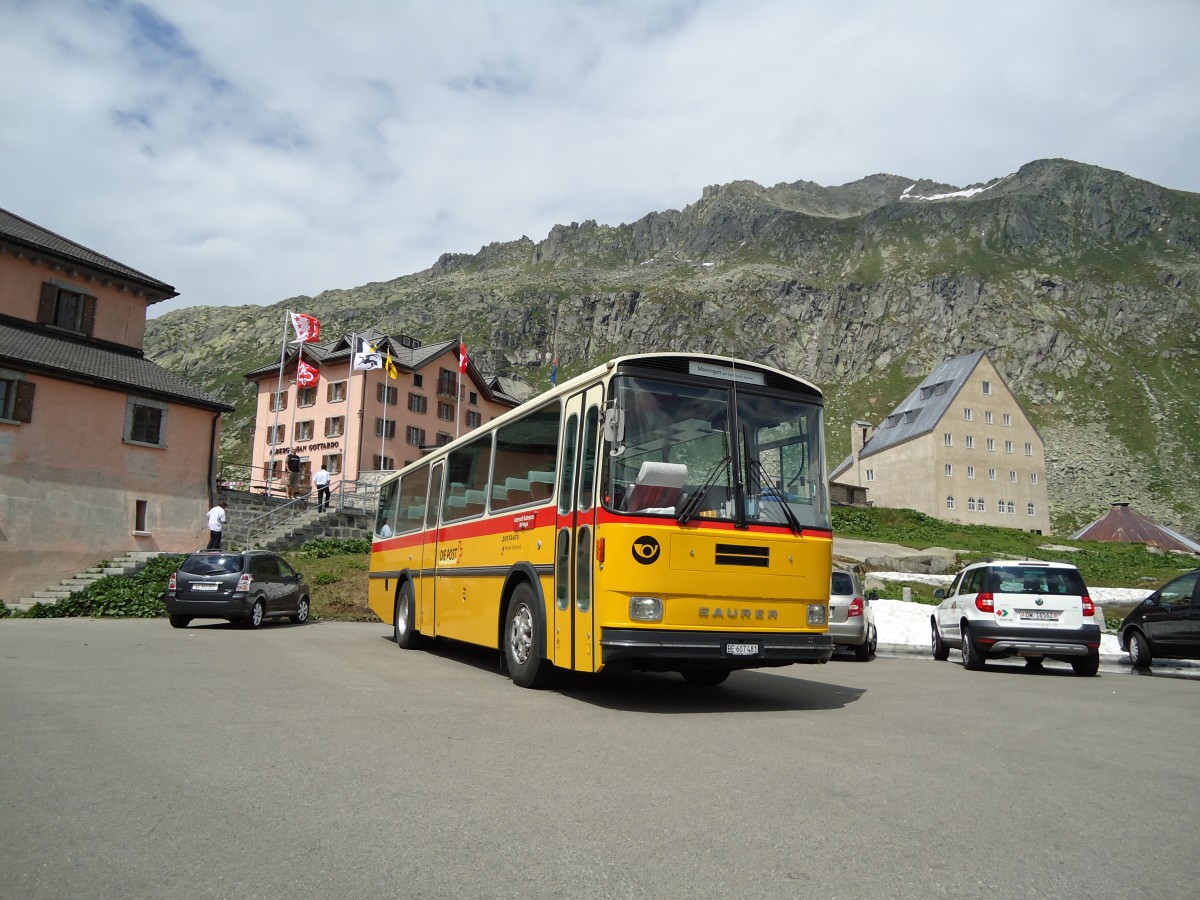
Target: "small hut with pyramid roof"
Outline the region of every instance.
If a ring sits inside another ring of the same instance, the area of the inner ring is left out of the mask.
[[[1158,523],[1135,510],[1127,502],[1115,502],[1105,514],[1071,536],[1075,540],[1090,540],[1114,542],[1143,543],[1167,551],[1200,554],[1200,543]]]

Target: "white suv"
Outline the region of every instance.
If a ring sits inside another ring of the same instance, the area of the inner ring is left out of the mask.
[[[989,561],[971,564],[958,573],[948,589],[934,592],[940,603],[931,621],[933,655],[936,660],[947,660],[951,648],[961,648],[964,668],[981,669],[988,658],[1023,656],[1028,666],[1040,666],[1045,657],[1070,662],[1076,674],[1090,676],[1098,672],[1101,632],[1094,606],[1079,571],[1069,563],[1026,561]]]

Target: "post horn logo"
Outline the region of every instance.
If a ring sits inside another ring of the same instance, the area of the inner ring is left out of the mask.
[[[657,540],[651,536],[641,536],[632,543],[632,553],[635,560],[640,564],[647,565],[654,563],[660,557],[661,547]]]

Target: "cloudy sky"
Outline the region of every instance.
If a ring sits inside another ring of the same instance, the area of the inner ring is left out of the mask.
[[[1064,157],[1119,170],[1169,187],[1200,192],[1199,3],[1194,0],[1024,0],[988,4],[945,0],[281,0],[0,0],[0,207],[174,285],[182,296],[154,307],[154,314],[192,305],[259,304],[397,277],[428,268],[442,252],[474,252],[489,242],[544,237],[554,224],[591,219],[614,225],[696,201],[705,186],[744,178],[765,184],[806,180],[832,186],[880,172],[965,186],[1009,173],[1035,158]]]

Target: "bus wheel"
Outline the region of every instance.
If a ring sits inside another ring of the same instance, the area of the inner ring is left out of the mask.
[[[394,638],[398,647],[402,649],[415,649],[419,646],[420,636],[415,626],[415,604],[413,590],[411,582],[405,582],[401,587],[396,602],[394,620]]]
[[[680,674],[689,685],[700,687],[714,687],[724,682],[731,675],[728,670],[700,668],[681,670]]]
[[[509,673],[514,683],[520,687],[535,688],[545,684],[551,673],[551,666],[548,660],[542,658],[538,653],[540,624],[535,608],[536,598],[533,590],[526,584],[520,584],[514,590],[508,608],[505,631],[505,651]]]

